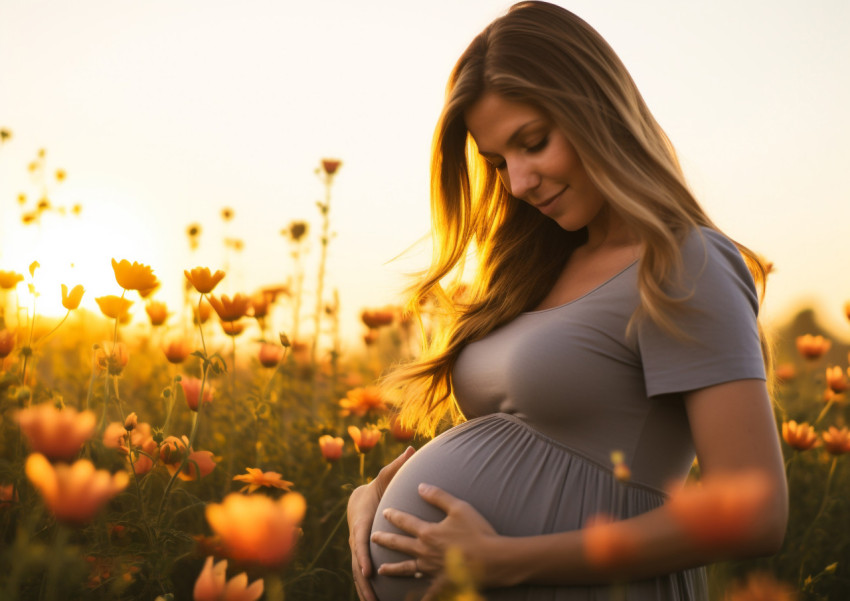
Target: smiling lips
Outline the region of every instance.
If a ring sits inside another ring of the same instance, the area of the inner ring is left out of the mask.
[[[562,190],[548,199],[538,204],[532,203],[536,208],[545,214],[548,208],[552,207],[554,205],[554,201],[561,197],[564,192],[570,187],[566,186]]]

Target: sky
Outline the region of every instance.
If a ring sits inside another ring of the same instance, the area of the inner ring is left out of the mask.
[[[353,342],[360,333],[360,309],[399,303],[409,275],[429,262],[428,165],[431,138],[451,66],[473,37],[511,4],[500,0],[317,0],[312,2],[193,0],[0,0],[0,126],[13,134],[0,148],[0,270],[24,271],[37,259],[42,311],[60,313],[58,283],[85,285],[84,305],[95,310],[94,297],[119,293],[110,266],[111,257],[150,264],[162,282],[161,299],[179,303],[183,269],[203,265],[228,271],[220,291],[232,294],[288,281],[293,272],[290,248],[280,231],[296,219],[311,225],[306,265],[305,314],[313,310],[321,221],[316,204],[325,191],[315,171],[324,156],[343,160],[332,188],[326,291],[339,290],[344,335]],[[777,326],[800,306],[813,303],[822,322],[850,340],[850,327],[842,308],[850,298],[850,279],[845,275],[850,221],[850,67],[850,3],[843,0],[795,1],[574,0],[557,2],[583,17],[609,41],[629,69],[654,114],[675,145],[690,185],[711,217],[727,234],[767,257],[775,266],[763,311],[768,324]],[[40,224],[22,228],[18,194],[26,193],[28,211],[43,192],[26,167],[43,147],[47,173],[61,167],[68,173],[64,182],[48,181],[48,197],[54,207],[82,206],[80,215],[45,213]],[[200,248],[190,252],[185,230],[192,222],[201,225]],[[224,250],[224,238],[243,240],[245,249],[237,253]],[[235,217],[225,224],[219,215],[228,206]]]

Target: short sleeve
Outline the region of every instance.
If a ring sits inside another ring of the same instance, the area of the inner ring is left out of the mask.
[[[647,317],[638,324],[638,347],[643,367],[647,397],[682,392],[740,379],[766,379],[757,322],[759,302],[753,278],[736,246],[719,232],[706,228],[692,230],[681,247],[683,272],[678,285],[667,290],[676,298],[684,299],[670,317],[685,336],[678,336],[657,325]]]

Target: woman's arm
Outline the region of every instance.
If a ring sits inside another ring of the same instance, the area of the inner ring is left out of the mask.
[[[352,570],[355,586],[361,601],[377,601],[376,597],[368,579],[372,570],[370,558],[369,543],[369,536],[376,511],[386,488],[402,465],[412,456],[415,451],[412,447],[408,447],[403,453],[392,462],[384,467],[373,481],[354,490],[349,499],[347,509],[347,516],[350,534],[349,541],[352,557]]]
[[[423,498],[444,510],[448,516],[440,523],[428,523],[398,511],[389,511],[389,521],[413,536],[409,537],[378,532],[372,537],[377,543],[411,554],[416,560],[380,566],[381,574],[411,575],[415,571],[438,573],[447,547],[460,547],[471,563],[480,565],[483,587],[510,586],[525,583],[575,585],[635,580],[705,564],[725,558],[770,554],[782,544],[787,518],[787,489],[777,433],[769,399],[762,380],[740,380],[697,390],[686,395],[687,411],[702,475],[706,479],[725,474],[757,470],[765,476],[770,490],[753,513],[755,522],[747,529],[720,544],[707,545],[691,536],[676,520],[668,504],[646,513],[611,524],[609,533],[630,543],[638,552],[624,555],[620,561],[604,564],[588,561],[582,530],[527,537],[500,537],[470,505],[434,487],[422,493]]]

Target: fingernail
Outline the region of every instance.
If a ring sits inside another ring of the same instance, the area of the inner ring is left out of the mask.
[[[368,573],[367,575],[365,568],[361,568],[361,572],[364,577],[368,577]]]
[[[391,509],[387,508],[383,510],[382,514],[384,518],[388,519],[390,515],[390,510]]]
[[[424,483],[420,483],[418,487],[419,492],[422,493],[426,493],[430,491],[431,490],[431,486],[429,485]]]

